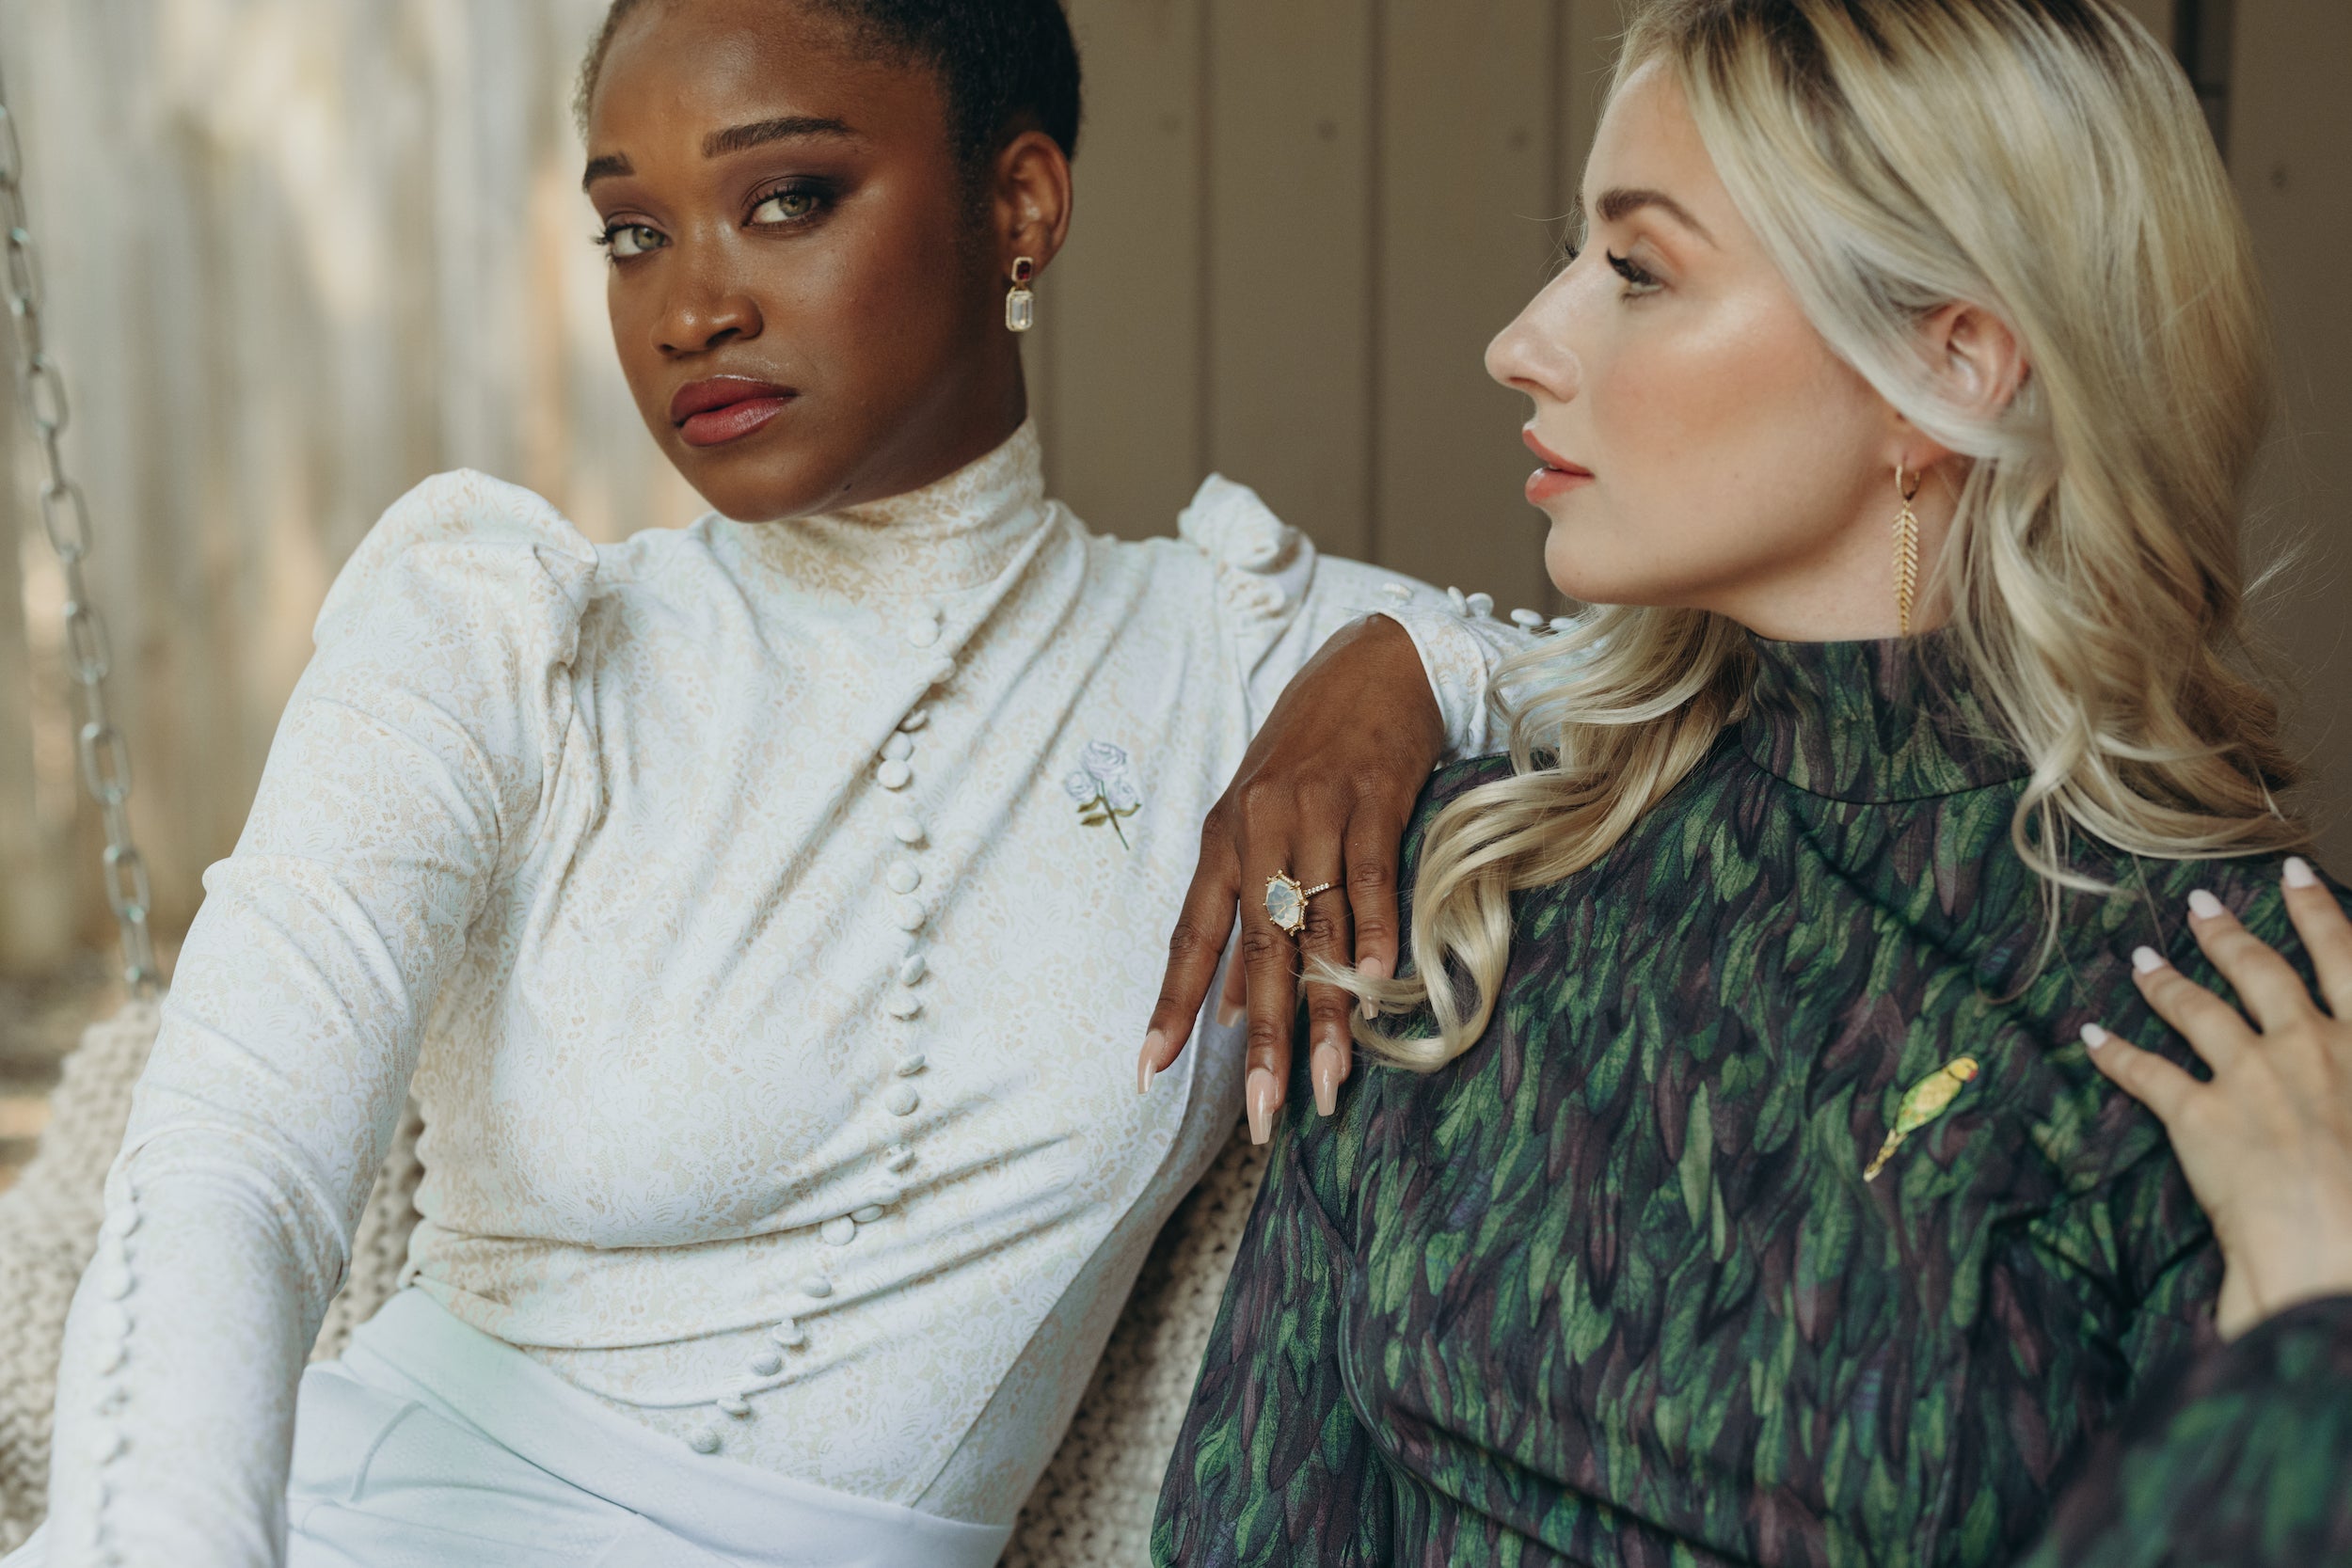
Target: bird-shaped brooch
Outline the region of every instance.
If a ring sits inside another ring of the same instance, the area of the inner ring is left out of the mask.
[[[1879,1176],[1899,1146],[1913,1133],[1941,1116],[1969,1081],[1979,1074],[1979,1063],[1969,1056],[1958,1056],[1905,1092],[1893,1125],[1878,1153],[1864,1171],[1864,1180],[1868,1183]]]

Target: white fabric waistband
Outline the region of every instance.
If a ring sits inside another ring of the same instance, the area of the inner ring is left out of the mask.
[[[704,1456],[621,1417],[505,1343],[454,1318],[421,1290],[399,1291],[353,1338],[353,1352],[380,1357],[519,1457],[579,1488],[642,1515],[664,1529],[721,1555],[770,1568],[993,1568],[1010,1536],[1009,1528],[956,1521],[796,1481],[717,1456]]]

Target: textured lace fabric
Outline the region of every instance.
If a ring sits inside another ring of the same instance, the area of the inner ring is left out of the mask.
[[[535,495],[469,472],[434,478],[393,506],[337,581],[237,851],[214,868],[107,1191],[108,1228],[68,1324],[52,1497],[55,1561],[120,1553],[195,1565],[276,1560],[296,1378],[411,1081],[427,1127],[407,1279],[452,1312],[692,1452],[959,1519],[1008,1525],[1060,1434],[1157,1226],[1218,1149],[1238,1108],[1238,1041],[1209,1030],[1142,1099],[1132,1068],[1200,826],[1275,693],[1334,629],[1370,610],[1391,612],[1416,636],[1461,752],[1485,750],[1487,672],[1525,636],[1390,574],[1323,558],[1242,488],[1212,479],[1169,541],[1096,539],[1042,493],[1033,428],[993,453],[926,491],[815,522],[747,527],[718,518],[598,550]]]

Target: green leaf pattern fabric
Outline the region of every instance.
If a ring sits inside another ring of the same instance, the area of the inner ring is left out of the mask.
[[[2116,889],[2062,899],[2056,951],[2043,958],[2044,891],[2010,845],[2024,765],[1995,739],[1940,637],[1906,641],[1754,645],[1755,697],[1703,764],[1597,864],[1515,898],[1516,945],[1494,1022],[1471,1050],[1434,1076],[1362,1067],[1329,1121],[1312,1116],[1304,1053],[1160,1502],[1154,1560],[1194,1568],[1251,1564],[1990,1565],[2012,1561],[2042,1527],[2055,1488],[2152,1370],[2207,1337],[2219,1255],[2156,1122],[2098,1076],[2075,1037],[2091,1019],[2186,1060],[2129,981],[2132,948],[2149,943],[2212,985],[2185,924],[2185,895],[2205,886],[2299,963],[2270,859],[2157,863],[2077,844],[2069,863]],[[1869,1184],[1861,1179],[1909,1090],[1963,1053],[1980,1069]],[[1440,772],[1417,816],[1412,842],[1447,800],[1510,768],[1490,758]]]

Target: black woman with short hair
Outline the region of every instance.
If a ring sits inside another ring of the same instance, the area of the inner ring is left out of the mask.
[[[580,101],[617,352],[648,430],[715,510],[693,526],[596,547],[539,497],[476,473],[433,478],[393,506],[339,577],[237,851],[211,872],[106,1197],[105,1231],[67,1327],[49,1526],[22,1561],[250,1564],[992,1563],[1060,1436],[1156,1228],[1231,1134],[1254,1053],[1262,1135],[1289,1042],[1292,953],[1385,967],[1394,954],[1392,860],[1410,804],[1442,749],[1480,749],[1487,662],[1518,635],[1420,586],[1319,554],[1240,486],[1211,479],[1168,540],[1101,539],[1044,494],[1018,354],[1069,225],[1080,80],[1069,28],[1055,0],[620,0],[588,60]],[[1134,1051],[1212,805],[1246,757],[1306,753],[1352,785],[1273,844],[1240,824],[1223,835],[1296,890],[1281,932],[1252,913],[1263,983],[1141,1097]],[[302,1370],[405,1095],[424,1110],[419,1221],[399,1291],[336,1363]],[[1344,1072],[1344,1026],[1311,1054],[1326,1085]]]

